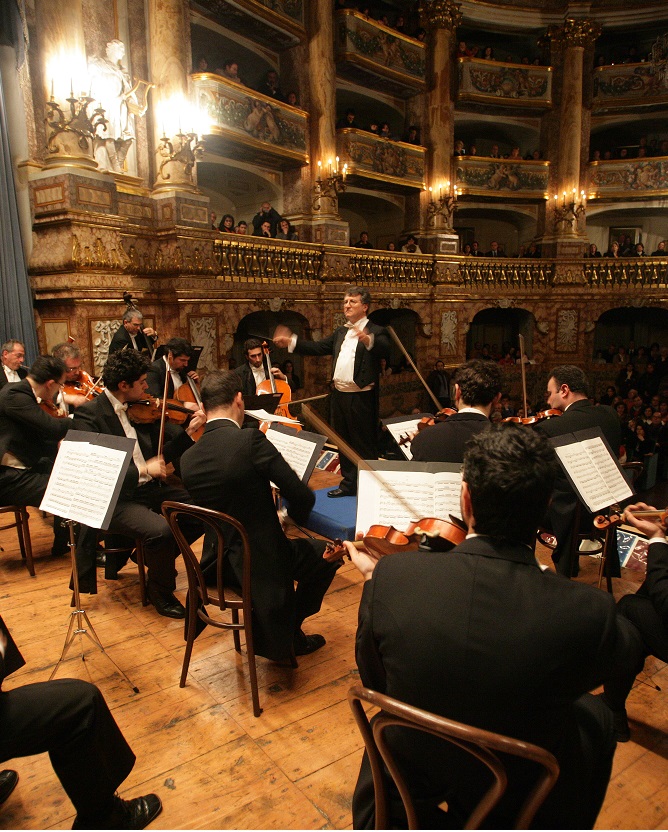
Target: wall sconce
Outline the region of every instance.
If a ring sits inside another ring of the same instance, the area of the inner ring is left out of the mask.
[[[190,132],[183,133],[180,126],[173,139],[169,139],[163,127],[163,132],[157,152],[162,159],[159,169],[157,179],[162,184],[168,183],[175,185],[189,184],[194,187],[193,172],[196,162],[201,156],[204,150],[204,144],[200,141],[196,132],[191,128]]]
[[[578,199],[577,189],[573,187],[570,198],[564,190],[562,194],[561,204],[559,204],[559,194],[555,193],[553,199],[553,227],[555,232],[562,230],[568,230],[573,233],[577,230],[577,225],[581,217],[586,216],[586,195],[584,190],[581,191]]]
[[[105,110],[100,106],[89,114],[88,110],[94,99],[84,92],[76,96],[71,86],[70,95],[66,100],[70,106],[68,115],[55,99],[53,82],[52,81],[51,97],[46,103],[47,149],[51,157],[61,162],[72,160],[90,167],[97,167],[94,160],[93,141],[98,129],[106,126]]]
[[[347,164],[344,164],[342,169],[339,169],[339,158],[337,155],[334,165],[330,159],[328,165],[328,170],[327,175],[323,178],[322,162],[318,161],[317,165],[318,171],[313,190],[314,195],[313,202],[313,210],[317,211],[321,211],[321,199],[326,198],[331,201],[332,209],[336,211],[338,194],[346,191]]]
[[[461,192],[456,185],[451,191],[451,184],[448,179],[444,185],[439,186],[438,199],[434,199],[434,192],[431,186],[428,189],[430,197],[427,207],[427,219],[429,227],[442,226],[447,232],[453,232],[452,222],[457,203],[457,199]]]

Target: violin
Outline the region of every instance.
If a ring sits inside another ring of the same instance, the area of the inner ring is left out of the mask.
[[[401,435],[398,443],[400,446],[410,444],[417,434],[426,428],[431,427],[438,423],[444,422],[450,416],[454,415],[459,411],[449,407],[445,407],[438,411],[432,416],[425,416],[420,419],[416,426],[416,433]]]
[[[539,423],[545,420],[563,415],[561,410],[556,409],[547,409],[530,416],[526,417],[512,416],[501,419],[502,423],[506,423],[519,424],[527,426],[531,426]]]
[[[128,402],[127,414],[130,421],[136,424],[151,424],[160,420],[162,415],[163,400],[159,399],[147,394],[145,398],[135,402]],[[166,403],[167,411],[170,416],[170,420],[177,424],[184,424],[193,415],[193,411],[173,400],[168,399]]]
[[[85,370],[79,369],[78,374],[78,378],[74,380],[67,380],[63,386],[63,392],[70,395],[76,395],[83,396],[89,401],[101,394],[104,389],[104,385],[97,383]]]
[[[640,518],[653,519],[657,520],[658,524],[665,526],[668,519],[668,508],[664,509],[650,509],[629,511],[628,508],[622,511],[618,508],[612,508],[608,516],[602,515],[596,516],[593,521],[594,526],[599,530],[603,530],[611,526],[617,525],[623,522],[625,512],[629,512],[632,516]]]
[[[68,414],[52,400],[42,399],[39,404],[39,407],[50,416],[56,418],[68,418]]]

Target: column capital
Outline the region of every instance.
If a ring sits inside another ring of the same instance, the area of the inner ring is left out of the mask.
[[[547,36],[556,41],[562,41],[568,46],[586,47],[594,43],[601,34],[602,30],[600,25],[594,20],[583,18],[566,18],[564,22],[563,26],[553,26],[549,28]]]
[[[461,4],[451,0],[420,0],[419,11],[422,24],[425,28],[437,29],[440,28],[454,31],[461,22],[462,18],[461,9]]]

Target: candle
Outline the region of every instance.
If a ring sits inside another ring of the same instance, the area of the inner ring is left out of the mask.
[[[54,98],[54,81],[52,78],[51,87],[51,99],[53,102]]]
[[[336,156],[336,163],[335,172],[338,173],[339,165],[339,156]]]
[[[565,207],[566,203],[566,191],[564,191],[563,194],[563,206],[561,207]]]
[[[70,98],[73,98],[73,80],[71,77],[71,83]]]

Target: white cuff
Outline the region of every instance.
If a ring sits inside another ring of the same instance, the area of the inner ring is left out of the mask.
[[[373,348],[374,344],[374,339],[375,337],[373,333],[368,333],[369,337],[369,345],[365,348],[369,351]]]
[[[297,342],[298,337],[296,333],[293,333],[290,337],[290,342],[287,348],[289,353],[293,353],[295,349]]]

